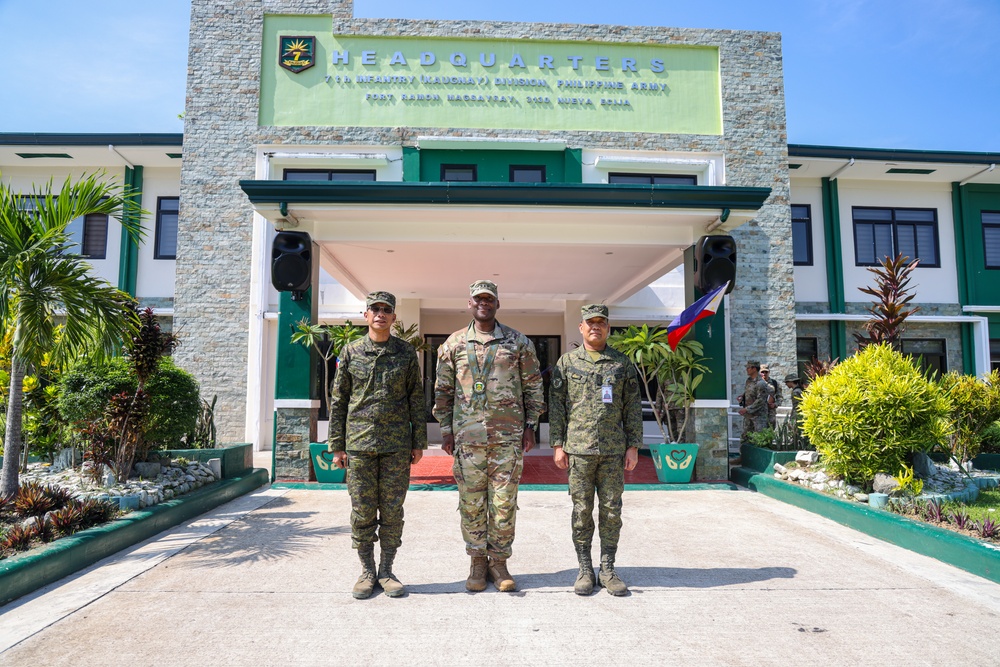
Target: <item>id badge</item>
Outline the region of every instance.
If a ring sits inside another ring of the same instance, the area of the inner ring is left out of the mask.
[[[606,404],[613,403],[613,391],[611,385],[603,385],[601,388],[601,394],[602,402]]]

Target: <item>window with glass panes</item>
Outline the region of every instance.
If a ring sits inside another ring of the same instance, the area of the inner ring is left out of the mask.
[[[177,236],[179,205],[179,197],[159,197],[157,201],[154,255],[154,259],[176,259]]]
[[[332,181],[376,181],[376,170],[330,169],[285,169],[283,173],[283,179],[287,181],[321,180]]]
[[[898,253],[913,260],[919,259],[919,266],[926,268],[941,267],[938,249],[937,209],[862,207],[853,207],[852,212],[854,228],[856,266],[874,266],[879,264],[884,257],[894,258]]]
[[[990,269],[1000,269],[1000,212],[992,211],[983,211],[981,216],[983,232],[985,263],[985,268]]]
[[[688,185],[697,185],[697,175],[675,174],[631,173],[609,173],[608,178],[608,184],[645,184]]]
[[[516,166],[512,165],[510,168],[510,174],[509,181],[513,183],[538,182],[546,182],[545,171],[545,166]]]
[[[934,377],[939,377],[947,372],[946,343],[944,339],[913,339],[904,338],[900,340],[902,354],[909,356],[915,359],[923,372],[931,372]]]
[[[807,382],[806,367],[814,359],[818,359],[818,338],[814,337],[796,337],[796,369],[800,379],[803,383]]]
[[[107,249],[108,216],[104,214],[91,214],[76,218],[69,222],[66,228],[66,234],[70,241],[68,252],[92,259],[106,259]],[[18,204],[23,210],[33,211],[39,203],[34,197],[20,197]]]
[[[474,182],[477,181],[477,169],[475,165],[441,165],[440,174],[440,181]]]
[[[793,264],[797,266],[813,266],[812,238],[811,229],[811,207],[807,205],[796,205],[791,205],[792,225],[793,255]]]

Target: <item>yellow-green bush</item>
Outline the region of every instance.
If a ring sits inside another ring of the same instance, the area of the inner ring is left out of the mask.
[[[967,461],[975,457],[980,451],[983,431],[1000,418],[1000,373],[996,370],[983,378],[949,372],[940,379],[940,386],[951,401],[951,417],[954,430],[950,444],[952,453],[959,461]]]
[[[910,453],[928,449],[947,440],[951,429],[949,419],[950,401],[935,383],[927,379],[911,360],[885,344],[868,346],[833,368],[828,374],[816,378],[806,391],[800,406],[804,432],[819,452],[829,473],[856,483],[867,483],[879,472],[892,474],[903,468]]]

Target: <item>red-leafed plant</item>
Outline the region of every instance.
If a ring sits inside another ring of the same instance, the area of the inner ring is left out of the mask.
[[[860,348],[875,343],[888,343],[898,352],[902,335],[905,330],[904,323],[907,317],[919,311],[919,307],[907,308],[908,304],[915,298],[915,294],[911,294],[908,288],[912,272],[918,266],[919,259],[908,262],[909,258],[899,254],[893,259],[887,256],[882,259],[879,267],[872,267],[867,270],[875,275],[875,287],[861,287],[860,291],[876,298],[873,304],[868,309],[871,318],[864,323],[863,327],[867,335],[855,334],[855,338]]]

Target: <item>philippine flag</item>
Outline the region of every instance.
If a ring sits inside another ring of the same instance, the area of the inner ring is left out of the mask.
[[[716,313],[725,295],[730,283],[728,280],[724,285],[705,295],[684,310],[667,326],[668,340],[671,350],[675,350],[680,341],[698,321]]]

